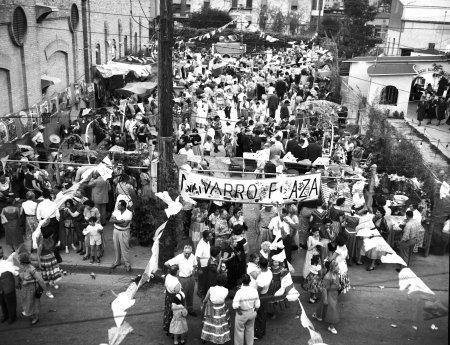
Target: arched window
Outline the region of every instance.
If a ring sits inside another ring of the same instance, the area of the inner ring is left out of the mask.
[[[392,86],[387,86],[381,91],[380,104],[389,105],[397,105],[398,95],[398,90],[396,87]]]
[[[124,37],[124,55],[128,55],[128,39],[126,34]]]
[[[138,52],[138,36],[137,32],[135,32],[134,37],[134,53],[137,54]]]
[[[101,65],[101,48],[100,44],[97,44],[96,47],[95,51],[96,65]]]
[[[114,39],[112,40],[111,51],[111,57],[112,59],[116,59],[117,58],[116,51],[117,53],[116,44],[116,40]]]

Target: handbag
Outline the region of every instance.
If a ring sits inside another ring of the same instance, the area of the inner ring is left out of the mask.
[[[44,291],[44,290],[41,285],[37,283],[36,279],[34,279],[35,293],[35,295],[34,293],[35,298],[40,299]],[[32,274],[33,278],[34,278],[34,272],[35,272],[34,270]]]

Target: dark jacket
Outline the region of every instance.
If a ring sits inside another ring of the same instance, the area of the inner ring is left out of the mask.
[[[268,96],[268,108],[271,109],[277,109],[279,104],[279,100],[277,96],[273,94]]]
[[[318,158],[322,156],[322,147],[320,144],[316,143],[310,143],[307,148],[308,159],[312,162],[313,162]]]

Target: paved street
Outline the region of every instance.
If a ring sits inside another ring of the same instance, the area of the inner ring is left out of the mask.
[[[376,282],[377,277],[384,278],[388,271],[396,279],[391,266],[386,265],[383,270],[367,273],[359,267],[351,266],[350,277],[359,275],[355,282],[357,288],[340,297],[341,321],[337,327],[339,335],[331,335],[324,324],[314,321],[315,328],[322,334],[325,343],[330,345],[389,344],[428,344],[439,345],[448,344],[448,317],[427,321],[414,322],[416,311],[414,298],[409,298],[397,289],[397,281],[383,282]],[[0,344],[5,345],[27,344],[40,345],[50,345],[99,344],[107,342],[108,329],[114,326],[110,304],[115,298],[113,294],[123,291],[128,285],[129,275],[97,275],[95,280],[86,273],[73,274],[69,274],[61,284],[61,289],[55,292],[55,299],[51,300],[43,295],[42,300],[40,322],[31,328],[28,321],[21,317],[13,326],[0,325]],[[147,344],[172,344],[171,340],[162,332],[163,284],[153,284],[142,289],[136,294],[136,304],[130,310],[126,319],[135,331],[124,339],[122,345]],[[291,303],[290,308],[276,319],[268,321],[268,334],[264,340],[257,341],[256,344],[307,344],[309,337],[307,330],[301,327],[298,316],[299,310],[297,303]],[[424,281],[435,291],[439,299],[448,305],[448,264],[445,268],[445,257],[437,257],[436,276],[424,277]],[[201,344],[199,337],[201,330],[200,318],[189,317],[189,326],[188,344]],[[314,306],[308,304],[306,294],[302,293],[301,299],[309,316],[314,312]],[[432,323],[437,326],[439,330],[431,330]],[[438,289],[438,285],[446,286],[447,290]],[[418,327],[417,331],[412,330],[414,325]],[[299,285],[297,290],[302,291]],[[198,298],[195,303],[199,305]]]

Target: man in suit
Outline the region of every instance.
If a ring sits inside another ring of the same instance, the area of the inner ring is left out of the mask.
[[[322,156],[322,146],[316,142],[316,139],[312,137],[312,138],[309,139],[309,144],[306,149],[307,149],[308,159],[312,162],[313,162],[318,158]]]
[[[276,110],[278,107],[279,103],[279,99],[276,95],[272,93],[273,94],[269,94],[268,99],[268,104],[267,106],[269,110],[269,115],[270,117],[275,118],[275,114]]]
[[[285,149],[285,153],[290,152],[294,155],[293,150],[298,146],[298,142],[296,138],[296,133],[292,131],[289,134],[289,139],[286,144]]]
[[[12,263],[7,262],[4,258],[4,252],[2,247],[0,247],[0,304],[2,312],[2,316],[1,321],[2,323],[7,321],[9,325],[16,321],[16,315],[17,303],[15,287],[15,280],[14,275],[17,275],[17,271],[11,269],[14,267]]]
[[[287,92],[287,85],[283,78],[281,77],[276,81],[275,86],[275,88],[278,98],[282,100],[284,98],[284,94]]]

